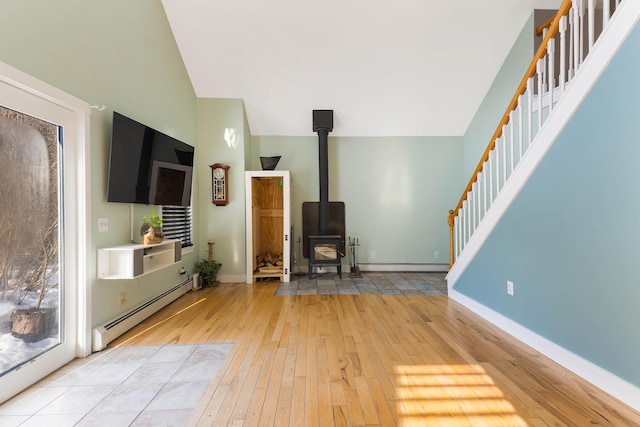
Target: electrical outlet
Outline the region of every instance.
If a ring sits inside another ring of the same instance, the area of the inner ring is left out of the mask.
[[[511,281],[507,281],[507,291],[508,295],[514,296],[514,283]]]
[[[439,251],[435,251],[434,254],[434,259],[436,259],[436,260],[440,258],[440,253]]]
[[[98,218],[98,232],[107,232],[108,230],[108,218]]]
[[[370,258],[372,259],[376,259],[376,255],[377,255],[375,251],[371,251]]]
[[[124,306],[125,305],[127,301],[126,298],[126,294],[123,292],[121,292],[119,296],[120,298],[120,306]]]

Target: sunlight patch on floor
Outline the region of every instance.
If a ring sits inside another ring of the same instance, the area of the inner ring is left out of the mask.
[[[184,312],[194,308],[199,304],[205,302],[207,298],[201,298],[201,299],[186,307],[174,313],[151,325],[145,329],[128,338],[117,345],[116,347],[129,345],[127,344],[132,341],[136,338],[157,327],[167,322],[173,318]]]
[[[487,426],[526,426],[527,424],[517,413],[513,405],[505,398],[503,393],[481,365],[402,365],[396,367],[396,391],[398,399],[396,407],[399,417],[399,426],[423,425],[427,423],[442,426],[482,425]]]

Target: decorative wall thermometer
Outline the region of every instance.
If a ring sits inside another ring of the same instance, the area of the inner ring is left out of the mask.
[[[209,166],[212,170],[212,203],[218,206],[223,206],[228,204],[228,169],[231,167],[220,163],[216,163]]]

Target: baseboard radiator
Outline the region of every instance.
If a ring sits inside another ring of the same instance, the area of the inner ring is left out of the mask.
[[[121,335],[160,309],[172,302],[192,288],[193,278],[189,278],[183,282],[171,288],[131,309],[115,318],[93,329],[93,351],[100,351],[107,347],[108,343]]]

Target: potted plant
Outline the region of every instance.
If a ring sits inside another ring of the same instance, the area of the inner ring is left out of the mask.
[[[58,249],[55,238],[58,230],[58,221],[54,220],[44,234],[41,243],[41,247],[37,257],[33,258],[30,271],[24,273],[23,279],[27,284],[20,298],[20,304],[27,298],[27,294],[37,290],[37,294],[33,307],[23,308],[15,308],[10,314],[11,331],[12,335],[28,343],[36,342],[49,337],[56,331],[56,307],[40,307],[48,288],[58,285],[50,283],[50,279],[57,274],[56,262],[58,255]]]
[[[142,237],[142,244],[148,244],[160,243],[163,241],[164,237],[162,229],[162,219],[156,215],[154,211],[151,211],[149,216],[143,216],[143,223],[140,230],[140,233]]]
[[[195,264],[195,270],[199,275],[201,279],[204,286],[210,286],[217,283],[217,274],[220,269],[222,264],[214,260],[209,260],[202,259]]]

